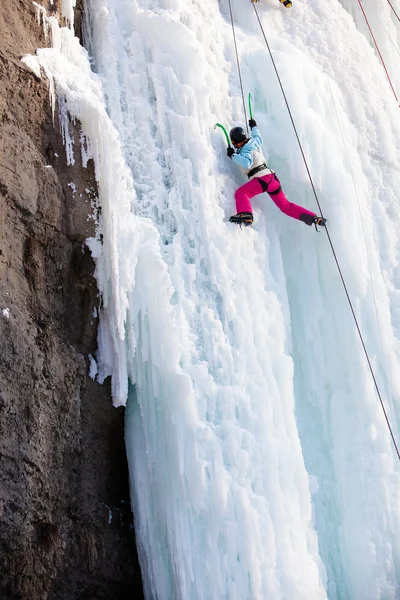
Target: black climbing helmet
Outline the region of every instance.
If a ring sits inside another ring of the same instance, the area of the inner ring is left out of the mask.
[[[247,139],[247,135],[245,130],[242,127],[238,126],[240,127],[235,127],[230,130],[230,138],[232,142],[239,143],[244,141]]]

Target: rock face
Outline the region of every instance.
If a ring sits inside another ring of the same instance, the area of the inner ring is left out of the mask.
[[[98,301],[93,262],[83,243],[93,227],[91,200],[96,191],[92,165],[85,170],[78,164],[68,168],[57,122],[53,126],[47,82],[39,79],[20,61],[21,56],[47,45],[37,23],[33,3],[27,0],[17,0],[11,3],[0,2],[0,406],[0,549],[2,565],[0,572],[0,598],[32,600],[59,599],[142,599],[140,572],[137,561],[128,486],[128,472],[125,453],[123,410],[112,408],[109,385],[100,386],[88,377],[89,354],[96,349],[96,308]]]

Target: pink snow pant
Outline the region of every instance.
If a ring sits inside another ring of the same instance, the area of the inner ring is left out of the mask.
[[[283,213],[295,219],[299,220],[301,215],[307,214],[313,217],[317,215],[316,214],[300,206],[288,201],[281,187],[279,180],[275,174],[268,174],[259,178],[252,179],[236,190],[235,195],[236,207],[237,213],[244,212],[252,212],[251,198],[266,191],[272,200]],[[265,190],[259,179],[264,182]]]

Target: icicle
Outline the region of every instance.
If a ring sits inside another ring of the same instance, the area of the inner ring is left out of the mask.
[[[62,0],[62,15],[66,20],[67,25],[73,32],[74,28],[74,9],[76,5],[76,0]]]
[[[88,161],[93,158],[93,156],[90,145],[90,142],[86,135],[81,130],[80,134],[81,154],[82,164],[83,168],[86,168],[87,166]]]
[[[59,115],[59,119],[62,135],[64,146],[65,144],[66,151],[67,165],[74,165],[75,163],[73,148],[73,137],[71,137],[69,130],[69,117],[67,103],[65,96],[62,94],[58,94]]]
[[[40,26],[42,22],[45,39],[47,42],[48,32],[48,21],[46,9],[42,6],[35,2],[33,2],[33,4],[35,8],[36,16],[39,27]]]
[[[61,51],[61,44],[62,46],[61,38],[61,34],[59,25],[58,21],[56,17],[46,17],[47,26],[51,32],[51,41],[52,47],[56,49]]]
[[[54,126],[55,105],[56,103],[55,98],[55,94],[54,79],[52,74],[48,68],[45,63],[40,63],[44,71],[45,75],[49,82],[49,98],[52,111],[52,120]]]

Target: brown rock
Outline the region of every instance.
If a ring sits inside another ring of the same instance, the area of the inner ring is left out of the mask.
[[[0,574],[0,598],[30,600],[61,599],[133,599],[142,597],[129,500],[128,477],[124,443],[123,410],[112,408],[109,385],[100,386],[88,377],[88,354],[96,350],[97,319],[92,315],[98,299],[92,259],[82,241],[92,233],[93,220],[87,220],[96,191],[92,164],[85,170],[79,163],[68,168],[58,128],[53,127],[47,83],[37,78],[19,59],[45,45],[42,30],[37,24],[32,2],[19,0],[11,4],[0,2],[0,403],[0,551],[2,559]]]

